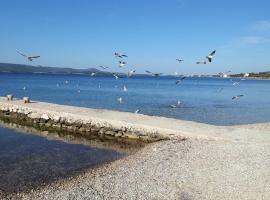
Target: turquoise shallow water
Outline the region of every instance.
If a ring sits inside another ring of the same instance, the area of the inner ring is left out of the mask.
[[[17,97],[29,96],[35,100],[50,102],[54,103],[95,108],[102,108],[123,111],[133,112],[139,108],[143,114],[162,116],[219,125],[227,125],[266,122],[270,122],[270,81],[254,80],[249,80],[212,78],[186,78],[183,83],[177,86],[175,82],[177,78],[173,77],[139,77],[125,78],[116,80],[112,77],[93,77],[78,75],[19,74],[14,74],[2,73],[0,76],[0,96],[12,93]],[[244,97],[233,101],[232,97],[243,93]],[[178,100],[182,103],[176,108],[171,108],[170,104],[176,104]],[[120,96],[123,100],[121,105],[117,100]],[[128,90],[127,92],[122,91],[124,84]],[[235,87],[232,82],[241,82]]]

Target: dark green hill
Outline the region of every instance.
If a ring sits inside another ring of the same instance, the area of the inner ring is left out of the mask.
[[[19,73],[39,73],[58,74],[90,74],[94,72],[100,75],[107,75],[110,73],[108,72],[101,71],[95,68],[82,69],[66,68],[55,67],[37,66],[28,65],[18,64],[0,63],[0,72]]]

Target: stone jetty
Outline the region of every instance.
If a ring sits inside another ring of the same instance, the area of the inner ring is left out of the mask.
[[[0,118],[10,120],[16,123],[28,125],[56,131],[63,131],[89,138],[94,137],[98,137],[108,139],[131,139],[150,142],[175,138],[180,139],[185,139],[189,137],[201,138],[199,137],[215,139],[219,137],[220,128],[214,126],[203,124],[161,117],[147,116],[147,115],[124,112],[113,111],[101,109],[94,109],[54,104],[42,102],[32,101],[29,103],[25,104],[23,100],[14,99],[11,101],[4,97],[0,97]]]

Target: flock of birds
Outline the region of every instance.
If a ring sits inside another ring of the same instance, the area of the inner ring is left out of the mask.
[[[128,63],[124,60],[129,57],[125,54],[118,53],[114,53],[114,57],[118,59],[118,64],[119,68],[124,68],[127,64]],[[214,50],[205,57],[207,59],[199,60],[195,63],[197,64],[204,64],[211,63],[213,60],[216,53],[216,50]],[[17,53],[24,57],[29,61],[31,62],[35,59],[40,58],[40,56],[29,56],[19,51],[17,51]],[[188,77],[184,76],[179,76],[176,72],[176,76],[180,78],[175,81],[175,85],[179,85]],[[164,73],[159,73],[148,71],[150,70],[145,70],[146,73],[152,76],[157,77],[162,75]],[[130,70],[125,76],[129,78],[135,74],[136,70]],[[124,77],[116,73],[111,72],[112,75],[116,80]],[[175,108],[181,105],[180,99],[179,101],[178,99],[176,104],[174,104],[170,105],[171,108]],[[232,72],[230,71],[225,71],[227,72],[222,72],[218,74],[221,77],[226,77],[228,73]],[[240,94],[232,97],[232,101],[240,98],[244,96],[245,95]],[[108,70],[109,68],[110,67],[103,66],[99,66],[100,69],[104,70]],[[177,57],[176,61],[180,63],[184,62],[184,60]],[[124,98],[120,97],[116,100],[121,104],[123,101],[123,99]],[[128,91],[127,87],[124,84],[123,89],[123,91],[126,92]],[[232,85],[235,86],[239,84],[241,82],[233,82]],[[92,71],[91,75],[92,77],[96,75],[97,73]],[[222,92],[224,88],[221,88],[216,91],[218,92]],[[138,109],[134,112],[137,113],[142,112],[140,111],[142,110]],[[245,80],[244,78],[248,76],[244,76],[241,80]],[[26,87],[23,87],[23,90],[26,90]],[[78,90],[78,93],[80,93],[80,90]],[[67,85],[68,81],[66,81]]]

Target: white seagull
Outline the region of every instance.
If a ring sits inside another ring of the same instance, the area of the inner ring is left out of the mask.
[[[17,53],[24,57],[26,57],[29,61],[33,61],[33,59],[41,57],[39,56],[28,56],[18,51],[17,52]]]
[[[211,61],[212,63],[212,60],[216,52],[216,50],[215,50],[212,52],[207,56],[206,57],[210,63]]]
[[[121,105],[122,101],[122,97],[118,97],[120,98],[117,98],[117,100]]]
[[[132,70],[128,72],[127,76],[130,77],[136,72],[136,70]]]
[[[121,78],[114,73],[111,74],[116,78],[114,79],[118,79]]]
[[[125,66],[126,64],[126,62],[120,61],[119,62],[119,67],[121,68]]]
[[[137,109],[134,113],[138,114],[138,113],[142,111],[139,109]]]
[[[244,96],[245,95],[235,95],[237,96],[233,96],[232,99],[233,100],[239,99],[240,98]]]
[[[128,90],[124,84],[123,89],[123,91],[125,92],[129,91]]]
[[[91,76],[95,76],[96,74],[97,73],[93,72],[92,71]]]

